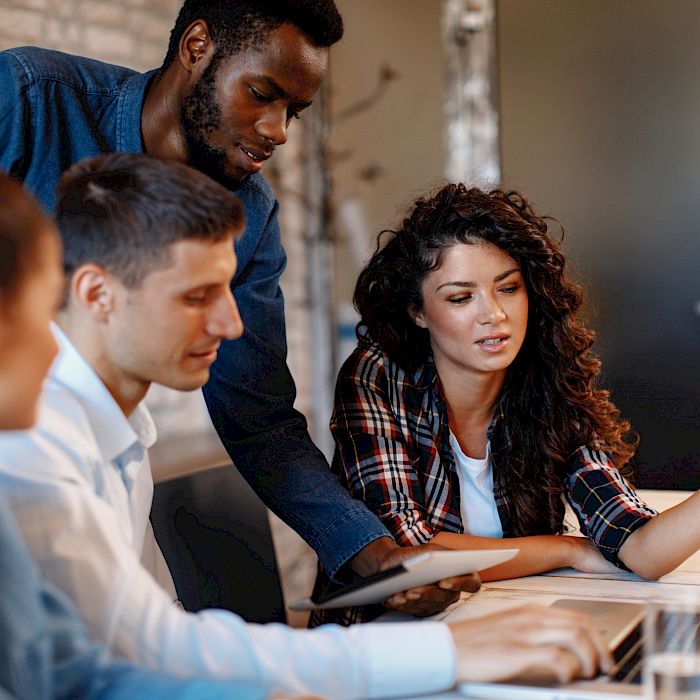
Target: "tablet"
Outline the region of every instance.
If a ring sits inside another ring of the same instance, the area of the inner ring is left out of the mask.
[[[482,570],[509,560],[518,553],[519,549],[499,549],[497,550],[444,550],[426,552],[405,560],[398,566],[346,585],[337,585],[311,597],[297,601],[288,607],[292,610],[326,609],[383,602],[395,593],[426,585],[435,583],[441,580]]]

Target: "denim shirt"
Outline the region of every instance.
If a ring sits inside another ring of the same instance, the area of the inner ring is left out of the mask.
[[[57,590],[42,582],[10,515],[9,507],[0,498],[0,644],[0,698],[16,698],[20,700],[45,700],[76,697],[98,700],[188,700],[236,698],[243,700],[260,700],[267,696],[263,688],[245,682],[185,681],[135,667],[127,663],[112,660],[104,649],[89,640],[86,629],[79,616],[68,600]]]
[[[362,503],[351,498],[329,469],[324,456],[311,442],[304,417],[294,409],[295,387],[286,363],[286,341],[283,300],[278,281],[287,261],[279,233],[277,201],[262,175],[254,174],[235,192],[243,202],[246,216],[246,232],[235,244],[239,267],[231,285],[246,328],[242,339],[223,342],[203,394],[216,430],[238,469],[266,504],[298,532],[315,549],[327,572],[332,575],[363,547],[389,532]],[[155,71],[142,74],[121,67],[43,49],[27,47],[0,52],[0,167],[23,180],[48,210],[53,206],[55,185],[62,171],[79,159],[111,151],[142,152],[141,111],[146,91]]]

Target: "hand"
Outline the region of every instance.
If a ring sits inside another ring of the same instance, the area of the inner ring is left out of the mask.
[[[392,595],[385,603],[388,608],[403,613],[422,617],[434,615],[441,612],[448,606],[458,600],[462,591],[472,593],[479,590],[481,583],[477,574],[467,574],[462,576],[452,577],[433,584],[412,589]],[[429,544],[415,547],[397,547],[386,554],[380,564],[381,570],[397,566],[405,559],[416,556],[427,551],[447,549],[436,545]]]
[[[566,536],[566,539],[572,547],[572,567],[584,573],[595,573],[599,574],[612,573],[619,573],[620,569],[604,558],[592,541],[585,537]]]
[[[568,682],[577,677],[593,678],[599,669],[610,671],[613,661],[604,641],[593,627],[588,616],[568,610],[535,606],[530,606],[474,619],[448,624],[457,648],[457,681],[477,681],[486,682],[504,680],[534,670],[551,673],[561,682]]]

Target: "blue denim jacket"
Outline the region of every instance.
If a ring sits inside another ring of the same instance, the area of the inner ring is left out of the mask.
[[[265,503],[291,526],[314,548],[331,576],[358,551],[378,537],[391,535],[362,502],[352,499],[329,470],[326,460],[310,439],[304,417],[294,409],[295,387],[286,364],[286,342],[283,300],[278,280],[287,262],[278,227],[278,205],[268,184],[259,173],[249,178],[238,191],[246,212],[246,232],[236,244],[238,267],[232,286],[246,329],[241,340],[223,342],[204,394],[214,424],[234,463]],[[22,179],[48,209],[53,205],[55,184],[61,172],[77,160],[104,152],[118,151],[143,152],[140,118],[144,96],[154,72],[140,74],[125,68],[38,48],[17,48],[0,53],[0,167]]]
[[[104,649],[89,640],[85,626],[68,600],[56,589],[42,583],[38,571],[19,536],[8,507],[0,497],[0,651],[0,698],[14,697],[20,700],[48,700],[54,698],[82,698],[98,700],[188,700],[236,698],[243,700],[262,700],[266,695],[263,690],[245,682],[185,681],[135,667],[125,662],[112,661]]]

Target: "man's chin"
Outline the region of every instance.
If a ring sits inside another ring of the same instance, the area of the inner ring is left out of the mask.
[[[188,392],[196,391],[206,384],[209,379],[209,369],[205,372],[201,372],[187,377],[182,377],[162,383],[169,388],[179,391]]]
[[[188,164],[206,175],[227,189],[231,190],[235,190],[241,187],[244,183],[252,174],[242,169],[236,169],[235,173],[228,172],[218,162],[214,163],[213,162],[195,158],[190,160]]]
[[[251,177],[252,173],[241,171],[241,175],[221,174],[218,178],[214,178],[221,185],[230,190],[236,190],[239,188]]]

